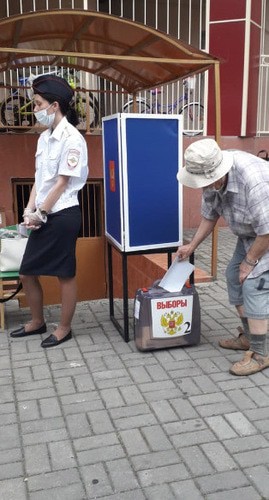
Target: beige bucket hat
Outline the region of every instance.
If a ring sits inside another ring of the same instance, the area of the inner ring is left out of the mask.
[[[202,139],[191,144],[185,151],[184,157],[185,161],[185,166],[181,168],[177,175],[177,180],[184,185],[193,188],[202,188],[212,184],[228,173],[233,164],[233,153],[230,151],[222,151],[215,140],[211,139]]]

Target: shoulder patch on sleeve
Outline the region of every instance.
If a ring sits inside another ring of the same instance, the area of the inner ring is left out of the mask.
[[[72,170],[76,167],[79,162],[80,158],[80,151],[75,149],[71,149],[68,151],[67,160],[68,168]]]

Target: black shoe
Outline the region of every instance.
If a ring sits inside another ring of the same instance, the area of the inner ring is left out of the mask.
[[[10,337],[14,338],[18,338],[38,334],[46,333],[47,329],[45,322],[40,328],[27,332],[25,331],[25,327],[23,327],[23,326],[15,330],[10,333]]]
[[[58,340],[56,336],[52,334],[41,342],[41,347],[45,348],[52,347],[56,346],[71,339],[72,337],[72,333],[70,329],[70,332],[63,338],[59,340]]]

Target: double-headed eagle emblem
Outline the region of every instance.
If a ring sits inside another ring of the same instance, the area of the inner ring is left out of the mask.
[[[181,326],[184,320],[183,318],[183,314],[175,311],[169,311],[171,312],[164,313],[161,317],[161,326],[162,326],[165,333],[172,336],[181,331]]]

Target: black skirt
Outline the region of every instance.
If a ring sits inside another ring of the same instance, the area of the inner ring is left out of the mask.
[[[31,231],[19,272],[21,275],[50,276],[55,276],[63,278],[70,278],[75,276],[76,272],[76,255],[75,257],[76,244],[81,224],[81,212],[79,206],[73,206],[52,214],[48,214],[48,219],[46,224],[42,225],[40,229]]]

